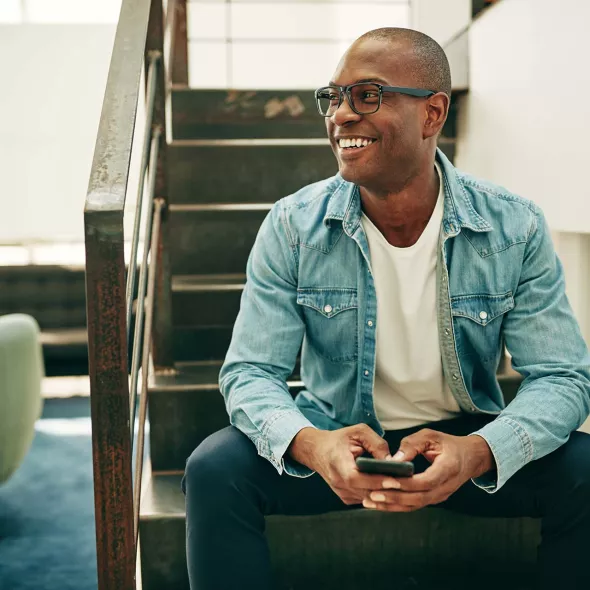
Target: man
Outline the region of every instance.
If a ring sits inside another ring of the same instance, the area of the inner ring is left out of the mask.
[[[584,557],[590,533],[590,436],[576,431],[590,413],[590,357],[564,292],[564,275],[541,210],[531,202],[456,170],[435,145],[448,113],[451,88],[449,67],[443,50],[429,37],[408,29],[380,29],[361,36],[344,55],[329,85],[315,93],[340,170],[336,177],[311,185],[277,203],[262,225],[247,266],[247,281],[232,341],[219,379],[232,426],[212,435],[197,448],[188,461],[182,489],[186,492],[188,569],[192,589],[272,588],[268,548],[264,535],[265,514],[312,514],[350,508],[405,512],[436,504],[456,511],[492,516],[530,516],[542,518],[542,542],[539,549],[539,588],[590,588],[590,571]],[[415,462],[417,476],[401,479],[358,472],[354,458],[366,454]],[[506,408],[495,376],[505,340],[514,368],[525,377],[516,397]],[[301,345],[301,377],[306,388],[293,400],[286,385]]]

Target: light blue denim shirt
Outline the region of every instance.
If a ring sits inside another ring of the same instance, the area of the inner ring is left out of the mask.
[[[436,151],[444,179],[444,209],[437,266],[437,316],[443,371],[455,398],[463,412],[498,416],[475,433],[488,441],[498,470],[473,482],[489,492],[497,491],[519,468],[561,447],[590,414],[590,356],[565,294],[563,268],[555,252],[543,213],[535,204],[490,183],[476,179],[455,169],[441,151]],[[247,264],[247,280],[231,343],[219,379],[231,423],[250,438],[260,454],[282,472],[303,478],[313,473],[284,453],[294,437],[304,426],[330,430],[366,422],[381,436],[384,431],[375,414],[372,395],[375,368],[377,305],[368,244],[361,222],[360,190],[338,175],[306,187],[276,203],[262,225]],[[512,367],[525,377],[514,400],[506,406],[495,374],[502,354],[502,335],[512,358]],[[286,384],[301,349],[301,377],[305,388],[293,399]]]

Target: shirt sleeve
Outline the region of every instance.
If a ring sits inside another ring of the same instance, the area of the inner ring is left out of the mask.
[[[590,413],[590,358],[587,347],[566,295],[563,268],[554,248],[546,221],[541,210],[535,206],[535,215],[525,248],[520,279],[514,298],[515,306],[504,318],[504,333],[506,346],[512,357],[512,365],[524,378],[515,398],[496,419],[475,433],[486,440],[495,458],[497,470],[474,480],[475,484],[490,493],[496,492],[523,466],[552,452],[567,442],[572,431],[580,427]]]
[[[286,451],[296,434],[302,429],[313,425],[298,408],[288,388],[286,380],[292,373],[305,331],[304,319],[297,303],[297,250],[290,241],[283,218],[280,202],[275,204],[261,226],[248,260],[246,272],[246,282],[228,353],[220,372],[219,383],[231,424],[248,436],[256,446],[259,455],[267,459],[279,472],[301,477],[309,476],[314,472],[286,456]]]

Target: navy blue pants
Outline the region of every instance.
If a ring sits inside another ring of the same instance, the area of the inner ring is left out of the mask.
[[[268,461],[260,457],[251,441],[234,427],[228,427],[207,438],[188,459],[182,485],[186,498],[187,532],[187,559],[190,584],[193,590],[268,590],[272,588],[269,548],[265,536],[265,514],[309,515],[361,507],[345,505],[318,474],[305,478],[280,475]],[[471,515],[509,517],[533,517],[542,519],[542,539],[538,552],[538,588],[556,590],[590,590],[590,435],[574,431],[568,442],[552,453],[527,465],[516,474],[495,494],[489,494],[468,481],[439,507]],[[384,435],[393,453],[402,438],[425,427],[455,435],[466,435],[482,426],[490,418],[465,415],[457,419],[427,424],[407,430],[389,431]],[[414,461],[417,473],[427,468],[428,463],[421,456]]]

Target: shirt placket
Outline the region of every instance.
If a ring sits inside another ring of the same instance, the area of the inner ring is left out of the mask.
[[[437,314],[442,364],[444,374],[450,389],[461,409],[469,413],[479,413],[472,400],[466,388],[456,348],[456,340],[453,327],[448,276],[448,269],[446,264],[445,247],[447,237],[441,225],[438,254],[436,267],[437,299],[438,303]]]
[[[377,316],[377,304],[376,293],[370,261],[368,244],[360,222],[354,233],[349,235],[357,243],[362,255],[358,276],[359,283],[363,283],[363,291],[365,295],[364,305],[359,307],[359,313],[362,317],[362,329],[358,328],[362,339],[362,354],[358,356],[359,362],[358,366],[362,412],[364,420],[370,423],[373,428],[381,436],[384,432],[376,417],[373,400],[373,393],[376,363],[376,338]]]

